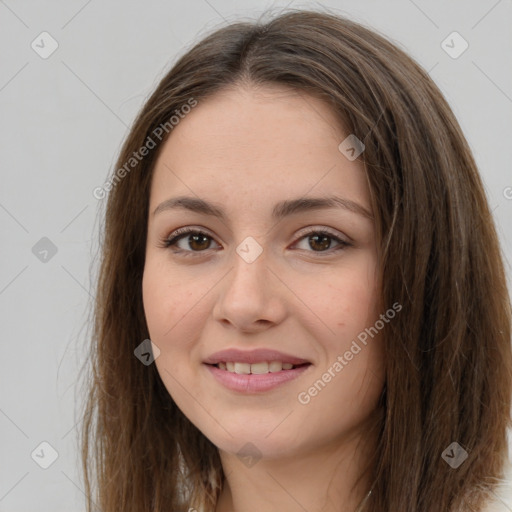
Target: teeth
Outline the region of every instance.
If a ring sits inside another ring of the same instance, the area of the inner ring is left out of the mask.
[[[282,362],[278,361],[273,361],[269,363],[269,371],[272,372],[277,372],[282,370],[283,368],[283,366]]]
[[[250,365],[250,370],[252,374],[263,374],[268,373],[269,369],[269,366],[267,362],[263,362],[259,363],[255,363]]]
[[[269,362],[261,362],[250,364],[251,363],[233,362],[219,362],[217,366],[220,370],[225,370],[232,373],[243,374],[261,374],[278,372],[284,370],[290,370],[293,368],[293,364],[289,363],[283,363],[280,361],[273,361]]]
[[[243,363],[235,362],[234,365],[234,372],[238,374],[250,374],[251,372],[251,365],[248,363]]]

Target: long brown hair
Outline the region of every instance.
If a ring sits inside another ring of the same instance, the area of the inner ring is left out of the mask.
[[[143,273],[150,185],[154,164],[166,137],[154,140],[156,147],[127,169],[126,163],[163,124],[172,136],[169,119],[192,99],[200,103],[219,90],[245,82],[259,85],[281,84],[326,100],[349,133],[355,134],[365,145],[363,155],[375,218],[382,287],[379,301],[386,305],[399,302],[403,309],[381,334],[387,355],[386,385],[381,405],[383,412],[373,470],[374,489],[366,510],[373,512],[431,512],[467,510],[466,504],[479,511],[503,472],[507,458],[507,428],[511,426],[512,375],[511,308],[498,238],[475,161],[451,109],[427,73],[407,55],[383,37],[354,22],[332,14],[309,11],[289,11],[266,22],[238,22],[222,28],[204,38],[177,61],[142,108],[120,152],[115,170],[126,168],[110,182],[95,303],[90,360],[89,387],[81,438],[88,511],[96,504],[103,512],[186,511],[193,507],[213,512],[224,479],[217,448],[180,412],[165,388],[154,364],[145,367],[134,355],[134,349],[149,336],[143,310],[141,282]],[[456,470],[446,463],[442,453],[455,441],[469,456]]]

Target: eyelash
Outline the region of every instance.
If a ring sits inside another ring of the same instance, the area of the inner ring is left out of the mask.
[[[176,245],[178,241],[185,237],[187,235],[199,235],[207,237],[213,240],[213,237],[207,233],[199,229],[185,228],[180,228],[175,231],[168,237],[161,240],[160,248],[170,248]],[[323,251],[306,251],[316,254],[329,254],[352,246],[352,244],[346,241],[341,239],[332,233],[324,229],[319,229],[315,230],[312,230],[302,235],[298,240],[299,241],[314,235],[319,235],[326,236],[338,243],[340,246]],[[196,256],[209,250],[200,251],[186,250],[177,248],[179,249],[171,249],[177,254],[181,254],[187,257],[192,256]]]

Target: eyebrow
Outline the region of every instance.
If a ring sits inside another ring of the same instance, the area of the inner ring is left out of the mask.
[[[277,221],[293,214],[332,208],[342,208],[351,212],[373,220],[373,215],[365,207],[358,203],[347,199],[335,196],[328,197],[302,198],[281,201],[275,205],[272,211],[272,220]],[[226,215],[222,206],[216,203],[211,203],[199,198],[187,196],[180,196],[167,199],[157,206],[153,213],[153,216],[162,212],[175,209],[185,209],[197,213],[217,217],[225,222]]]

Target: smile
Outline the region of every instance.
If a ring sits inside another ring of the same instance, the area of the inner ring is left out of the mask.
[[[230,348],[212,354],[204,360],[203,364],[216,381],[229,390],[247,394],[256,394],[272,390],[298,377],[314,365],[311,362],[298,356],[288,354],[268,348],[261,348],[250,350],[241,350],[237,348]]]
[[[266,362],[266,361],[254,363],[236,362],[229,361],[225,362],[220,362],[215,365],[218,369],[233,373],[246,375],[253,374],[259,375],[263,374],[279,372],[285,370],[291,370],[303,365],[294,365],[290,363],[284,363],[281,361],[274,361]]]

